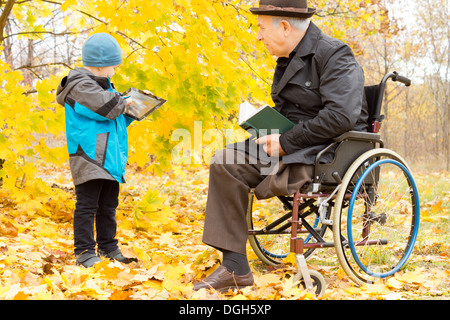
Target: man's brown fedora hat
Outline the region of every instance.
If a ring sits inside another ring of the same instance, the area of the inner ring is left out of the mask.
[[[260,0],[259,7],[257,8],[250,8],[250,11],[254,14],[261,15],[280,16],[289,17],[308,18],[312,16],[317,10],[313,8],[308,8],[307,4],[307,0]]]

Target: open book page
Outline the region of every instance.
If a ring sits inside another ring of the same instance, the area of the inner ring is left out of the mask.
[[[249,102],[245,101],[245,102],[239,105],[239,114],[238,121],[239,125],[243,124],[244,122],[257,112],[258,109],[252,106]]]

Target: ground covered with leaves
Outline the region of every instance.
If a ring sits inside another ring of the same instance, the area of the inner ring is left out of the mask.
[[[67,168],[42,167],[41,178],[63,195],[49,199],[42,210],[34,210],[32,204],[21,204],[12,202],[2,194],[0,198],[0,299],[62,299],[66,300],[87,299],[133,300],[146,299],[251,299],[318,299],[306,291],[292,285],[295,267],[288,263],[278,268],[266,268],[248,246],[248,254],[255,278],[255,286],[223,294],[207,290],[193,291],[192,281],[202,278],[211,273],[220,263],[220,257],[217,252],[201,242],[204,213],[208,188],[208,166],[175,167],[170,173],[161,176],[145,173],[137,168],[127,168],[127,183],[122,186],[119,209],[117,213],[118,227],[117,237],[124,255],[137,258],[138,262],[126,265],[106,259],[89,269],[76,266],[73,251],[73,238],[72,219],[74,200],[70,174]],[[417,172],[416,177],[421,196],[422,216],[419,235],[415,249],[406,267],[388,279],[370,286],[358,287],[350,281],[339,265],[333,249],[324,249],[308,261],[309,267],[323,274],[327,283],[326,294],[320,299],[450,299],[449,231],[450,201],[450,174]]]

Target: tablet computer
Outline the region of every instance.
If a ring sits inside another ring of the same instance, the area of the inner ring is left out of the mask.
[[[150,93],[149,94],[145,93],[141,90],[135,88],[131,88],[123,93],[125,99],[130,98],[132,99],[132,103],[128,107],[128,111],[124,114],[136,120],[141,121],[168,101],[156,96]]]

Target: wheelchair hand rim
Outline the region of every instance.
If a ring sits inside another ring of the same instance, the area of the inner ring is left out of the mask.
[[[417,188],[414,180],[411,174],[403,164],[395,160],[389,159],[383,159],[375,162],[366,169],[358,180],[353,190],[349,205],[347,220],[348,243],[354,259],[358,266],[368,275],[379,278],[384,278],[392,275],[398,271],[406,262],[411,254],[417,237],[419,227],[420,215],[420,203]],[[356,192],[361,186],[363,181],[372,170],[384,163],[391,163],[401,168],[408,178],[410,182],[410,186],[413,190],[415,212],[414,231],[406,253],[393,269],[388,272],[382,273],[378,273],[371,271],[365,267],[359,258],[354,244],[351,226],[353,208],[356,198],[358,192]]]

